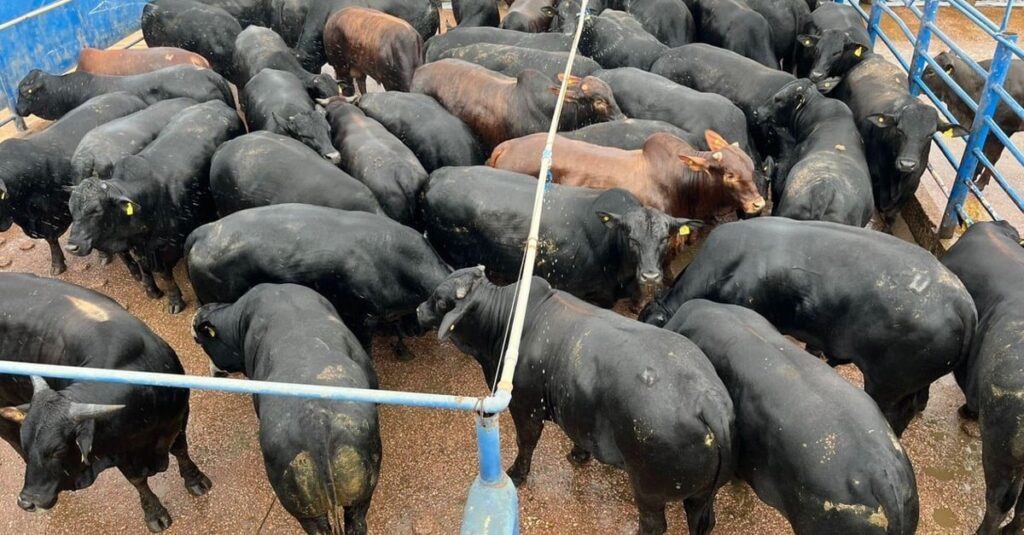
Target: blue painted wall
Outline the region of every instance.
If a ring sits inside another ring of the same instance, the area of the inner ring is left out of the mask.
[[[12,108],[17,96],[17,83],[31,70],[37,68],[53,73],[61,73],[76,65],[79,51],[86,46],[106,48],[138,29],[142,9],[147,2],[143,0],[72,0],[66,4],[0,31],[0,108],[7,107]],[[0,25],[36,9],[55,4],[59,0],[0,0]]]

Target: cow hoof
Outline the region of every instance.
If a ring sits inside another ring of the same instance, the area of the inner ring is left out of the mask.
[[[68,269],[64,263],[56,263],[51,266],[50,272],[51,276],[58,276],[64,273]]]
[[[567,454],[567,460],[573,465],[579,467],[584,465],[590,461],[592,457],[590,452],[573,448],[574,449]]]
[[[164,292],[158,288],[155,287],[146,289],[146,294],[149,298],[154,299],[159,299],[164,296]],[[140,277],[141,280],[141,274]]]
[[[113,259],[110,255],[104,254],[100,253],[102,254],[97,255],[99,256],[99,262],[101,266],[105,266],[110,265]]]
[[[415,359],[416,355],[405,347],[404,346],[396,348],[396,359],[400,362],[409,362]]]
[[[158,533],[163,531],[170,527],[172,523],[172,519],[166,510],[161,507],[161,510],[156,513],[153,517],[146,520],[147,527],[151,533]]]
[[[958,415],[961,419],[968,420],[978,420],[978,412],[970,409],[967,404],[964,404],[959,407],[958,411]]]
[[[527,475],[519,473],[510,469],[507,472],[507,474],[513,483],[516,488],[518,488],[525,482]]]
[[[212,487],[212,482],[206,475],[201,473],[186,484],[186,490],[194,497],[199,497],[205,495]]]
[[[980,438],[981,436],[980,425],[977,420],[965,420],[960,422],[960,428],[963,433],[968,436],[974,438]]]
[[[173,301],[169,303],[168,310],[169,314],[175,315],[180,313],[185,310],[186,304],[182,301]]]

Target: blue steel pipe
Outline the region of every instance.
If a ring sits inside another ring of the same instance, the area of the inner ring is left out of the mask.
[[[920,79],[926,65],[933,28],[932,22],[934,21],[937,15],[939,4],[939,0],[926,0],[920,27],[917,38],[914,42],[914,52],[907,79],[911,80],[909,90],[911,95],[916,96],[920,94],[920,88],[918,84],[913,82]]]
[[[868,24],[869,42],[874,50],[876,40],[880,33],[879,28],[884,0],[872,0],[870,15],[868,19]],[[863,14],[863,10],[860,8],[858,0],[854,0],[849,3]],[[885,37],[883,33],[883,41]]]
[[[0,374],[50,377],[63,379],[217,391],[234,393],[272,395],[408,406],[489,413],[500,413],[506,409],[511,397],[509,392],[499,391],[488,397],[459,396],[398,391],[380,390],[223,378],[108,369],[40,364],[0,360]]]

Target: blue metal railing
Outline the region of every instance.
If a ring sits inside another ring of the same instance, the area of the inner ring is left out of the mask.
[[[1024,50],[1017,43],[1017,34],[1007,31],[1016,0],[1008,0],[1001,21],[998,25],[965,0],[941,0],[946,4],[995,41],[995,51],[989,71],[975,61],[951,38],[936,23],[940,0],[926,0],[922,10],[915,5],[914,0],[902,0],[902,5],[920,22],[916,36],[901,17],[884,0],[872,0],[870,12],[866,12],[856,1],[847,0],[867,23],[873,46],[876,38],[880,38],[903,68],[908,71],[909,89],[912,95],[924,93],[948,120],[955,122],[955,118],[921,78],[928,65],[975,114],[962,156],[958,157],[940,134],[936,133],[933,138],[943,155],[957,172],[939,229],[939,237],[951,238],[958,224],[968,226],[974,223],[963,206],[969,194],[975,197],[993,220],[1001,219],[995,208],[973,181],[979,166],[988,170],[995,182],[1018,208],[1024,213],[1024,199],[982,151],[989,136],[994,136],[1017,161],[1024,168],[1024,155],[994,121],[994,114],[1000,105],[1005,105],[1024,120],[1024,109],[1004,89],[1003,84],[1013,58],[1024,59]],[[975,102],[928,54],[933,37],[939,39],[968,64],[985,82],[979,101]],[[894,21],[915,51],[909,62],[880,26],[884,14]]]

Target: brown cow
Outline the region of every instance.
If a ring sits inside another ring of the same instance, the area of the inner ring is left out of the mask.
[[[713,130],[707,130],[704,135],[711,151],[697,151],[686,142],[670,134],[658,133],[649,136],[641,149],[630,151],[595,145],[558,136],[554,145],[552,171],[554,183],[600,189],[621,188],[631,192],[644,204],[677,217],[708,219],[718,214],[723,207],[733,207],[747,216],[759,215],[766,203],[759,193],[753,178],[754,165],[751,158],[735,145],[731,145]],[[502,143],[494,150],[487,164],[493,167],[536,176],[540,173],[540,158],[547,134],[536,134]]]
[[[200,68],[210,69],[210,64],[203,56],[183,49],[171,47],[158,47],[142,49],[114,49],[106,50],[86,47],[81,50],[76,70],[95,74],[124,76],[147,73],[180,64],[190,64]]]
[[[370,76],[388,90],[409,91],[415,70],[423,63],[424,48],[421,36],[409,23],[401,19],[376,10],[360,7],[348,7],[338,11],[328,19],[324,32],[324,46],[329,64],[334,68],[338,80],[342,87],[342,95],[351,96],[355,93],[352,83],[354,77],[361,94],[366,94],[366,75]]]
[[[417,70],[410,91],[426,94],[434,98],[451,113],[465,122],[484,143],[488,150],[507,140],[548,130],[560,87],[541,72],[529,69],[523,71],[515,78],[503,75],[474,64],[455,59],[445,59],[423,65]],[[571,76],[559,126],[559,130],[573,130],[595,123],[624,118],[608,85],[599,79],[591,76],[582,78]]]
[[[556,13],[554,6],[556,0],[515,0],[511,5],[505,17],[500,24],[500,28],[525,32],[536,33],[547,32],[551,24],[552,19]]]

